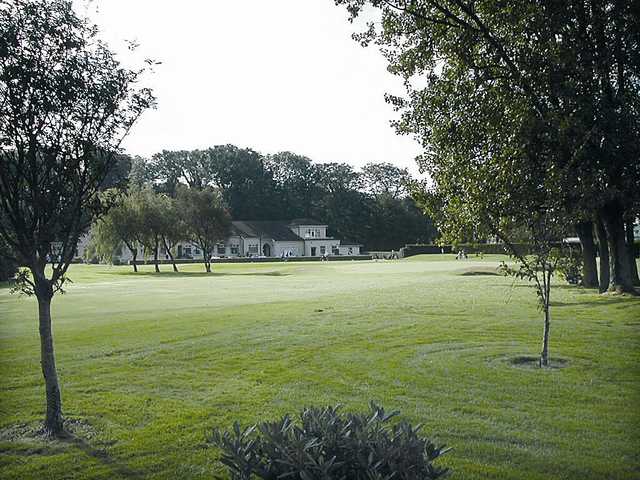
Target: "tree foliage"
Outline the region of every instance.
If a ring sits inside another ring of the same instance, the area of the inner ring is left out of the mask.
[[[404,78],[407,95],[386,97],[403,115],[396,125],[400,133],[414,135],[425,149],[418,163],[432,179],[414,194],[436,220],[443,237],[453,240],[477,240],[491,236],[513,245],[513,234],[523,234],[535,246],[533,258],[511,250],[521,266],[507,271],[534,281],[544,305],[549,306],[550,278],[555,268],[552,244],[570,233],[568,226],[587,217],[602,217],[612,259],[611,280],[613,289],[628,290],[626,249],[620,243],[622,214],[638,195],[638,145],[631,140],[638,129],[638,76],[640,64],[637,28],[639,20],[627,2],[605,1],[588,5],[583,2],[506,2],[446,0],[336,0],[337,4],[346,6],[353,21],[369,6],[379,9],[381,22],[369,22],[364,32],[354,35],[364,46],[375,42],[388,60],[390,71]],[[548,312],[545,306],[545,340],[548,333]],[[545,362],[548,350],[545,342],[541,359]]]
[[[206,271],[211,272],[211,259],[215,245],[223,241],[230,235],[231,219],[220,194],[211,188],[200,190],[188,188],[179,188],[177,197],[178,207],[183,216],[186,236],[191,242],[202,250],[203,258]]]
[[[313,218],[328,224],[336,237],[364,244],[366,248],[374,250],[397,249],[410,242],[429,242],[436,237],[434,226],[415,205],[406,192],[410,177],[407,171],[388,164],[369,164],[360,172],[347,164],[337,162],[318,164],[307,157],[290,152],[282,152],[264,156],[249,148],[241,148],[231,145],[221,145],[204,150],[171,152],[165,151],[154,156],[147,171],[153,171],[156,190],[175,196],[180,184],[197,189],[214,187],[219,190],[232,218],[240,220],[289,220],[297,218]],[[393,220],[394,229],[385,228],[384,219]],[[141,167],[134,164],[136,171]]]
[[[63,287],[67,269],[74,255],[80,235],[87,230],[94,218],[102,214],[111,204],[111,197],[101,193],[123,175],[118,172],[120,158],[117,154],[121,142],[143,111],[153,105],[151,90],[138,86],[145,68],[131,70],[123,67],[104,43],[98,39],[96,27],[75,15],[69,1],[8,0],[0,3],[0,238],[8,244],[18,263],[29,269],[18,276],[18,287],[24,292],[38,297],[42,363],[47,399],[46,431],[58,434],[63,426],[61,402],[51,332],[50,300]],[[44,268],[51,261],[51,269]]]

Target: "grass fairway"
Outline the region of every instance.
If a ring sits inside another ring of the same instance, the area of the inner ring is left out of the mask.
[[[553,293],[551,356],[564,367],[542,370],[513,363],[514,358],[537,355],[543,327],[533,288],[491,274],[498,261],[497,256],[458,262],[450,256],[435,255],[390,262],[338,262],[214,265],[215,274],[205,275],[199,265],[183,266],[184,273],[153,274],[150,267],[135,276],[128,267],[72,266],[68,293],[53,300],[54,333],[65,414],[76,425],[77,439],[64,442],[44,442],[22,434],[41,419],[44,406],[35,300],[9,294],[8,288],[0,289],[0,479],[117,478],[204,479],[219,471],[215,451],[205,447],[205,435],[214,426],[229,427],[235,419],[247,424],[312,405],[344,403],[346,409],[365,409],[370,399],[401,412],[406,419],[424,424],[424,432],[437,442],[455,447],[440,463],[452,467],[455,479],[640,479],[640,299],[604,296],[559,282]]]

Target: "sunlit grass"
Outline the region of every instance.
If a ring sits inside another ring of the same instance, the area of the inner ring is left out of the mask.
[[[455,470],[453,478],[476,479],[636,479],[640,474],[640,299],[606,296],[559,282],[553,294],[551,353],[561,367],[542,371],[521,360],[538,355],[542,324],[532,288],[492,274],[501,259],[495,256],[456,262],[451,255],[433,255],[399,261],[290,263],[214,265],[214,272],[207,276],[200,265],[184,265],[176,275],[167,264],[159,276],[147,265],[136,275],[127,267],[72,265],[67,293],[53,302],[54,335],[66,417],[76,420],[77,439],[63,443],[24,439],[17,425],[37,425],[44,409],[35,300],[0,291],[0,428],[0,478],[158,478],[211,478],[218,469],[215,451],[204,448],[207,431],[215,426],[228,427],[237,419],[246,424],[311,405],[343,403],[345,409],[364,409],[371,399],[423,426],[430,438],[455,448],[442,461]]]

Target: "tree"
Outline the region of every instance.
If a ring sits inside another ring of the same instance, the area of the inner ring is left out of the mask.
[[[218,145],[208,150],[211,171],[213,178],[213,184],[219,188],[233,218],[240,219],[275,220],[281,218],[282,206],[272,174],[264,157],[257,152],[249,148],[241,148],[231,145]]]
[[[405,118],[398,125],[401,132],[415,134],[421,142],[429,126],[419,124],[418,119],[430,107],[425,94],[434,82],[449,75],[466,73],[474,86],[481,90],[492,90],[513,98],[517,105],[526,104],[527,117],[532,117],[549,132],[546,155],[553,161],[548,165],[563,175],[561,191],[562,207],[575,218],[587,209],[603,223],[611,259],[610,290],[633,293],[627,248],[623,248],[624,239],[623,216],[638,197],[640,177],[639,147],[636,139],[640,130],[640,84],[638,80],[640,69],[640,19],[631,2],[608,1],[587,3],[576,0],[564,2],[534,2],[526,4],[513,0],[498,4],[487,0],[468,2],[460,0],[336,0],[337,4],[346,5],[353,20],[367,4],[382,11],[381,28],[372,22],[365,32],[356,36],[364,45],[374,41],[380,46],[389,62],[389,70],[403,77],[409,90],[406,98],[387,96],[388,101],[414,118],[412,123]],[[414,82],[417,76],[425,81]]]
[[[172,263],[174,273],[179,271],[175,259],[173,250],[179,242],[185,239],[185,225],[182,213],[179,209],[177,200],[162,194],[160,198],[160,203],[159,205],[162,215],[160,232],[163,246]]]
[[[153,255],[154,263],[154,268],[157,274],[160,272],[158,260],[159,250],[165,231],[166,222],[165,218],[166,198],[165,194],[157,194],[151,187],[147,187],[142,190],[136,196],[137,207],[139,212],[139,225],[138,238],[140,243],[144,246],[145,254],[149,254]]]
[[[213,175],[210,156],[208,151],[197,150],[189,151],[185,150],[175,151],[170,151],[164,150],[161,152],[153,155],[150,168],[158,179],[163,182],[162,187],[163,192],[172,196],[176,196],[176,188],[181,182],[185,182],[191,188],[201,189],[211,184],[213,180]]]
[[[145,159],[139,156],[136,156],[131,159],[131,166],[128,178],[129,187],[133,189],[140,189],[148,185],[152,185],[156,179],[155,175],[155,171],[152,165]]]
[[[308,157],[290,152],[280,152],[266,157],[265,164],[273,179],[277,193],[283,204],[281,209],[283,218],[308,218],[314,215],[313,210],[320,193],[317,183],[317,173],[314,165]]]
[[[411,177],[407,169],[401,168],[389,163],[368,163],[362,168],[361,177],[362,184],[365,190],[375,196],[386,195],[395,198],[404,197],[408,192],[408,187]]]
[[[130,252],[132,256],[131,262],[134,272],[137,272],[137,258],[142,228],[140,215],[139,202],[140,190],[134,190],[129,193],[120,197],[116,205],[109,210],[107,214],[98,220],[92,229],[92,242],[96,249],[96,253],[102,258],[111,262],[115,253],[124,245]]]
[[[144,71],[123,68],[105,44],[97,39],[97,29],[74,13],[68,1],[11,0],[3,2],[0,11],[0,236],[10,247],[19,263],[29,270],[19,272],[17,285],[25,294],[35,294],[38,302],[42,370],[45,382],[47,408],[44,429],[52,435],[63,431],[62,403],[54,353],[50,307],[54,293],[62,289],[79,237],[110,204],[109,198],[101,194],[117,162],[116,153],[121,142],[142,112],[153,104],[152,92],[137,85]]]
[[[589,288],[597,288],[599,285],[596,258],[596,250],[593,231],[594,226],[592,221],[584,221],[576,223],[576,229],[582,248],[583,271],[582,272],[582,286]]]
[[[185,231],[190,241],[202,250],[205,268],[207,273],[211,273],[211,258],[215,245],[227,238],[230,232],[231,222],[229,214],[225,208],[220,194],[212,189],[197,190],[188,188],[180,188],[177,197],[179,209],[183,216],[185,224]]]

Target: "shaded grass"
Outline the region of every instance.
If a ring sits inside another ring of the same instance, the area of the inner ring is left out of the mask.
[[[215,426],[228,427],[236,418],[245,424],[295,411],[305,405],[343,403],[347,409],[363,409],[371,399],[424,426],[427,435],[456,448],[442,460],[454,469],[454,478],[476,479],[495,478],[533,479],[638,478],[640,439],[639,387],[640,299],[601,296],[591,289],[557,288],[553,293],[551,355],[566,362],[562,368],[538,370],[517,358],[537,358],[542,325],[533,289],[499,276],[461,275],[461,271],[495,271],[500,257],[488,256],[459,263],[445,254],[397,261],[214,265],[214,275],[205,275],[200,265],[185,265],[182,273],[150,274],[153,266],[144,266],[142,274],[133,275],[128,267],[72,266],[69,293],[53,300],[55,338],[66,414],[91,426],[77,433],[77,441],[35,448],[27,441],[0,439],[1,478],[211,478],[211,472],[220,472],[215,452],[204,447],[205,433]],[[34,299],[0,294],[0,428],[38,421],[44,408]]]

